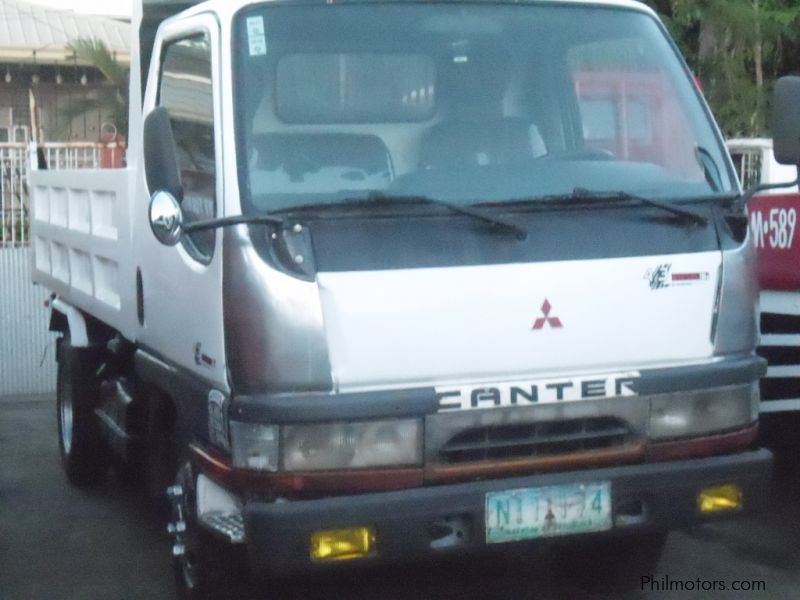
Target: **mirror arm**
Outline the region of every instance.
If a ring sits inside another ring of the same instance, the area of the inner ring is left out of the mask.
[[[798,173],[798,177],[789,182],[785,182],[768,184],[759,184],[750,188],[735,200],[731,207],[734,212],[738,212],[745,209],[752,197],[761,192],[776,189],[788,188],[795,186],[800,186],[800,170]]]
[[[270,224],[281,225],[285,222],[282,218],[268,215],[254,216],[239,215],[228,217],[220,218],[189,222],[183,224],[183,230],[184,234],[188,234],[200,231],[205,231],[230,226],[242,224]]]

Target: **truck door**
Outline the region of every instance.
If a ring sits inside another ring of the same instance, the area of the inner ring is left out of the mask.
[[[149,198],[156,190],[148,190],[143,172],[139,177],[138,205],[135,211],[137,264],[140,274],[138,281],[139,340],[143,349],[149,351],[182,374],[227,391],[225,372],[222,300],[221,236],[214,230],[185,235],[178,245],[171,247],[160,244],[150,232],[147,216]],[[157,106],[167,108],[173,133],[182,191],[180,200],[185,222],[220,216],[222,205],[220,123],[218,28],[216,21],[207,15],[182,20],[163,28],[156,39],[143,110],[145,116]]]

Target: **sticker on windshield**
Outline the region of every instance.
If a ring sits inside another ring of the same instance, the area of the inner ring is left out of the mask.
[[[264,24],[264,20],[262,16],[248,17],[246,21],[248,37],[249,53],[251,57],[256,56],[263,56],[267,54],[267,47]]]

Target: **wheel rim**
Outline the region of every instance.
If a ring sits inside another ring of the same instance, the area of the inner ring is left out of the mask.
[[[73,432],[73,415],[72,384],[62,380],[60,387],[59,409],[60,431],[61,443],[64,453],[69,455],[71,448]]]
[[[196,506],[194,502],[194,483],[191,469],[188,465],[182,468],[175,483],[183,488],[183,494],[179,497],[173,499],[173,518],[175,522],[182,521],[186,524],[186,531],[175,535],[175,542],[184,546],[184,553],[177,557],[177,561],[182,582],[187,590],[194,590],[199,587],[201,576],[200,572],[201,568],[199,557],[197,534],[194,513]]]

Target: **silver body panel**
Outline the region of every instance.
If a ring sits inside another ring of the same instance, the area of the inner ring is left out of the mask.
[[[714,351],[719,356],[754,351],[757,344],[759,327],[758,323],[759,287],[757,278],[756,251],[748,231],[747,240],[736,249],[723,251],[721,292]]]
[[[304,281],[277,270],[262,260],[249,238],[246,227],[242,226],[224,231],[224,275],[223,296],[228,364],[234,381],[244,388],[283,391],[330,390],[332,386],[328,347],[325,336],[319,292],[316,283]]]

